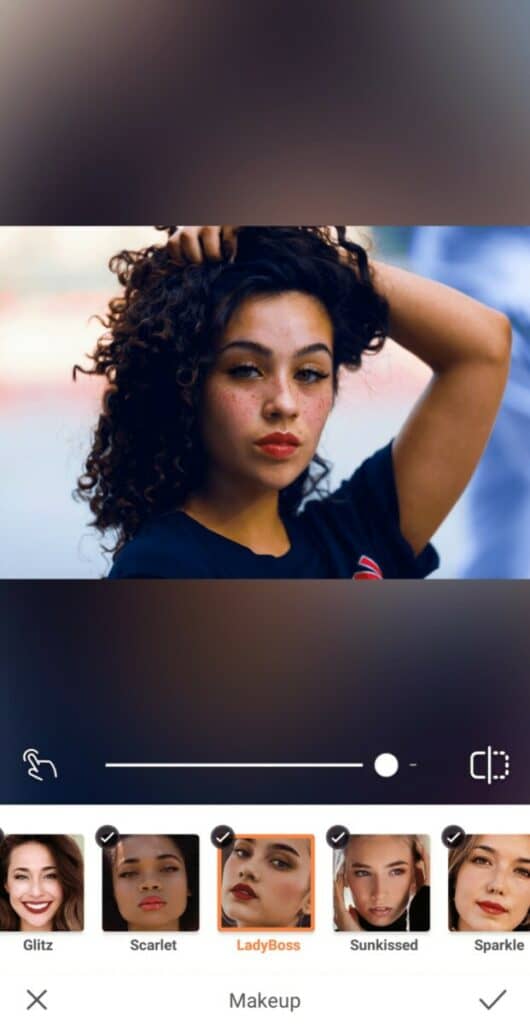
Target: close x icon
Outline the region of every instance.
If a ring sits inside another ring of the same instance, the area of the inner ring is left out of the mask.
[[[47,994],[47,990],[43,990],[39,995],[35,995],[29,988],[26,991],[29,996],[30,996],[32,1001],[27,1005],[26,1009],[30,1010],[39,1005],[43,1010],[49,1009],[43,1001],[44,996]]]

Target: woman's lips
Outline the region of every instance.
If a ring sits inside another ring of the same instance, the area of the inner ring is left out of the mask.
[[[294,435],[287,433],[274,433],[261,438],[256,444],[264,453],[276,459],[282,459],[287,458],[293,454],[300,445],[299,439]]]
[[[230,890],[231,894],[238,900],[246,901],[257,898],[256,894],[250,886],[242,884],[238,884]]]
[[[139,905],[140,908],[145,911],[152,911],[160,909],[166,905],[166,901],[158,897],[148,897],[140,902]]]
[[[376,907],[371,909],[370,914],[377,916],[386,916],[390,914],[393,908],[389,907]]]
[[[477,904],[483,912],[489,915],[494,916],[502,914],[507,912],[506,908],[499,904],[493,902],[487,901],[477,901]]]
[[[26,901],[24,904],[26,910],[33,914],[41,914],[46,912],[52,905],[52,901],[45,902],[32,902]]]

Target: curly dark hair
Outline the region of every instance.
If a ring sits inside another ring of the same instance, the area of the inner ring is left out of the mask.
[[[182,266],[175,261],[167,244],[150,246],[138,251],[122,250],[108,262],[125,291],[110,301],[107,317],[98,317],[106,329],[91,356],[92,368],[74,367],[74,380],[77,371],[106,377],[107,383],[91,449],[75,494],[88,501],[95,520],[91,523],[103,533],[110,528],[116,532],[116,544],[105,549],[117,553],[151,517],[176,510],[201,485],[207,463],[200,430],[202,385],[215,356],[215,343],[237,306],[247,297],[296,290],[320,299],[332,321],[334,334],[334,387],[336,391],[339,367],[358,369],[363,352],[377,352],[382,346],[388,331],[388,302],[374,289],[365,248],[346,239],[345,227],[336,228],[336,239],[331,229],[319,227],[246,227],[238,229],[235,259]],[[295,512],[303,498],[317,489],[330,468],[317,454],[308,468],[279,494],[281,513]],[[167,226],[168,236],[177,229]]]

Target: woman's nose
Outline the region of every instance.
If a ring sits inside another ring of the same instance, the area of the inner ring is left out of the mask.
[[[506,876],[504,872],[499,869],[492,874],[488,882],[488,892],[495,893],[501,894],[505,892],[506,888]]]
[[[375,877],[373,882],[372,889],[373,895],[379,898],[380,897],[386,894],[385,880],[381,878]]]
[[[278,377],[271,381],[271,385],[264,404],[264,412],[267,417],[277,417],[284,416],[292,418],[298,414],[298,407],[295,384],[282,377]]]
[[[155,878],[145,877],[141,882],[140,887],[142,891],[149,890],[157,890],[161,888],[159,881]]]
[[[244,879],[244,877],[253,879],[254,881],[257,880],[257,876],[255,868],[251,863],[245,863],[240,866],[239,871],[239,877]]]
[[[37,896],[41,896],[43,892],[43,885],[38,878],[32,878],[29,883],[28,894],[34,897]]]

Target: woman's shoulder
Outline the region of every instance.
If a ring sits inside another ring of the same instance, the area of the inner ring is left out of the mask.
[[[307,501],[300,516],[316,533],[325,537],[327,545],[339,546],[347,553],[352,565],[351,575],[356,579],[407,578],[422,578],[438,567],[437,554],[429,544],[417,558],[401,533],[399,507],[394,474],[392,442],[387,445],[365,459],[355,471],[327,496]]]
[[[173,579],[198,578],[207,578],[204,551],[198,543],[188,518],[183,512],[177,511],[154,518],[144,525],[136,535],[122,547],[116,556],[109,575],[110,579],[139,578],[169,578]]]

